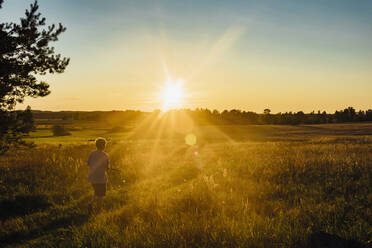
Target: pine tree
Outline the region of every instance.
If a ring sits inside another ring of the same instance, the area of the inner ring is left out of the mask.
[[[48,73],[63,73],[69,62],[69,58],[62,58],[60,54],[56,54],[50,43],[58,40],[58,36],[67,29],[62,24],[56,25],[52,25],[45,27],[46,21],[38,11],[39,6],[36,0],[25,13],[25,17],[21,18],[19,23],[0,23],[0,152],[4,152],[12,145],[19,145],[26,144],[22,141],[22,137],[30,132],[33,127],[33,123],[31,111],[29,107],[24,111],[15,111],[15,107],[17,103],[22,103],[27,96],[36,98],[45,96],[49,94],[49,85],[45,82],[37,79],[37,75],[44,75]],[[3,0],[0,0],[0,10],[2,6]]]

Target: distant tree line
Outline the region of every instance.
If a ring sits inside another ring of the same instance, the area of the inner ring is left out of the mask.
[[[302,111],[296,112],[290,112],[271,114],[270,109],[265,109],[262,114],[250,111],[245,111],[236,109],[219,111],[200,108],[193,110],[185,109],[175,110],[171,110],[166,113],[156,110],[152,113],[132,110],[120,111],[94,111],[90,112],[78,111],[64,111],[60,112],[44,111],[33,111],[34,118],[39,120],[46,119],[58,119],[66,121],[101,121],[114,123],[138,121],[144,118],[154,118],[160,116],[168,116],[166,115],[185,113],[196,123],[200,125],[206,125],[210,124],[219,125],[237,125],[258,124],[289,125],[312,124],[339,123],[372,121],[372,109],[356,111],[353,107],[348,107],[343,110],[335,111],[333,114],[319,111],[308,113]]]
[[[45,111],[33,110],[32,112],[35,119],[40,121],[44,120],[48,120],[57,119],[63,121],[91,121],[110,122],[131,121],[135,121],[148,115],[149,113],[136,110],[114,111],[61,111],[57,112],[51,111]]]
[[[252,124],[262,124],[285,125],[314,124],[337,123],[372,121],[372,109],[365,110],[367,111],[359,110],[357,113],[353,107],[349,107],[343,110],[337,111],[332,114],[320,111],[316,112],[306,113],[302,111],[296,112],[290,112],[271,114],[270,109],[265,109],[263,114],[259,114],[251,111],[244,111],[235,109],[231,110],[225,110],[221,112],[215,110],[211,111],[208,109],[197,109],[194,111],[188,111],[189,115],[192,116],[193,120],[201,124],[207,123],[220,124],[235,124],[239,125]]]

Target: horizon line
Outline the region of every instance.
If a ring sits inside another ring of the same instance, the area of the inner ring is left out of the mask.
[[[249,112],[259,114],[263,114],[264,112],[265,111],[260,112],[249,110],[236,108],[224,109],[222,110],[206,108],[200,107],[196,107],[198,108],[182,108],[170,109],[166,111],[164,111],[160,109],[154,109],[151,111],[144,110],[138,109],[123,109],[101,110],[47,110],[35,109],[31,109],[31,111],[48,112],[118,112],[133,111],[147,113],[152,113],[158,111],[166,113],[166,112],[175,111],[196,111],[197,109],[204,110],[209,110],[212,112],[216,110],[220,113],[227,111],[238,110],[244,112]],[[325,112],[328,114],[333,114],[337,111],[342,111],[349,108],[354,108],[355,112],[372,110],[372,106],[371,108],[363,109],[357,109],[352,106],[347,106],[349,107],[340,108],[336,110],[331,111],[321,110],[313,110],[309,112],[303,111],[304,110],[294,111],[282,111],[270,113],[270,114],[274,114],[295,113],[302,112],[305,114],[318,113],[318,112],[322,113]],[[14,111],[22,111],[22,109],[17,109]],[[266,108],[269,109],[271,108]]]

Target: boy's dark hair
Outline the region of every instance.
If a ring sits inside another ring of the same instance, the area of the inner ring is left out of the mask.
[[[97,149],[99,150],[103,150],[105,147],[107,142],[106,139],[105,139],[101,137],[97,138],[95,142],[96,144]]]

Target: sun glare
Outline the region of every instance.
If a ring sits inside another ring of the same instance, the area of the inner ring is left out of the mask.
[[[170,80],[165,83],[162,93],[163,109],[165,111],[166,111],[173,108],[177,108],[181,107],[183,98],[184,97],[183,92],[183,81],[184,80],[180,79],[176,81],[173,81]]]

